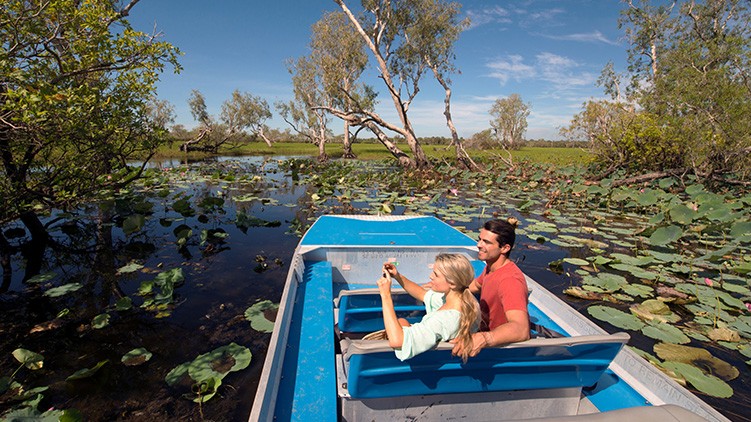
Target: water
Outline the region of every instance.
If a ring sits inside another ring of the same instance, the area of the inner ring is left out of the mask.
[[[10,353],[20,346],[45,356],[44,368],[34,371],[22,368],[14,378],[28,388],[48,386],[39,410],[77,408],[90,421],[135,420],[245,420],[250,411],[271,334],[254,331],[243,315],[248,307],[262,300],[279,301],[294,247],[299,240],[295,230],[330,209],[309,203],[308,187],[294,184],[294,175],[280,168],[278,158],[222,157],[197,163],[168,160],[152,164],[167,176],[154,185],[106,206],[81,208],[71,224],[54,228],[53,236],[59,246],[46,249],[43,272],[55,272],[55,279],[37,284],[24,283],[25,263],[20,252],[13,256],[11,278],[0,295],[0,377],[10,375],[19,365]],[[253,355],[249,368],[226,375],[216,397],[200,405],[188,399],[190,386],[169,387],[163,379],[172,368],[219,347],[233,342],[248,348]],[[570,275],[552,272],[547,264],[576,252],[547,244],[542,245],[525,236],[519,236],[512,257],[526,273],[581,311],[593,302],[573,299],[561,293],[574,282]],[[176,290],[168,316],[139,308],[145,298],[137,294],[143,281],[152,280],[160,272],[181,267],[185,280]],[[744,374],[731,384],[737,393],[729,400],[701,397],[736,421],[747,419],[751,413],[747,398],[748,370],[744,363],[713,348],[712,352],[738,366]],[[144,196],[153,206],[142,230],[125,236],[121,226]],[[124,353],[142,346],[154,355],[143,365],[128,367],[120,362]],[[239,228],[235,221],[241,213],[269,222],[279,222],[279,226]],[[44,296],[43,291],[72,282],[81,283],[81,290],[59,297]],[[460,222],[442,217],[475,233],[488,216],[475,215]],[[67,377],[80,369],[89,368],[106,361],[99,371],[84,380],[66,381]],[[368,212],[374,205],[362,199],[334,212]],[[176,201],[187,198],[195,214],[183,216],[172,209]],[[183,224],[193,231],[184,248],[178,248],[177,228]],[[112,305],[122,297],[130,297],[135,307],[126,311],[116,311]],[[93,318],[104,313],[111,315],[109,325],[99,329],[91,327]],[[221,207],[199,207],[206,197],[225,199]],[[131,262],[144,266],[137,272],[120,274],[116,271]],[[226,238],[200,238],[203,231],[226,233]],[[650,349],[652,340],[634,335],[634,341]],[[0,395],[0,414],[13,405]],[[371,196],[379,196],[379,186],[369,188]],[[159,194],[166,186],[170,188],[167,197]],[[410,211],[399,205],[394,213]],[[63,215],[52,215],[48,222]],[[58,317],[67,308],[67,315]]]

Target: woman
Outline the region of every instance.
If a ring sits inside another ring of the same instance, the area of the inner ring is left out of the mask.
[[[431,289],[427,290],[400,274],[393,263],[385,263],[383,269],[383,277],[377,281],[381,297],[385,329],[390,346],[395,349],[396,357],[403,361],[434,347],[441,341],[448,341],[456,338],[467,352],[460,355],[465,363],[472,348],[472,333],[476,328],[480,313],[477,301],[468,288],[474,278],[474,271],[468,259],[460,254],[440,254],[436,256],[431,275]],[[420,322],[413,325],[403,319],[397,319],[391,295],[391,281],[392,277],[413,297],[424,302],[427,313]]]

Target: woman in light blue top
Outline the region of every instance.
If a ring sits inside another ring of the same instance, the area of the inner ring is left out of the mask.
[[[465,346],[464,350],[472,350],[472,332],[476,327],[479,316],[479,308],[477,301],[468,288],[474,278],[474,270],[466,257],[458,254],[438,254],[436,258],[430,278],[431,282],[431,290],[427,290],[400,274],[394,265],[390,263],[384,264],[382,278],[377,281],[381,297],[385,329],[390,346],[395,349],[396,356],[401,360],[405,360],[434,347],[441,341],[448,341],[453,339]],[[396,280],[411,296],[424,302],[427,313],[420,322],[412,325],[404,319],[397,319],[391,294],[391,278]],[[466,362],[468,353],[460,356]]]

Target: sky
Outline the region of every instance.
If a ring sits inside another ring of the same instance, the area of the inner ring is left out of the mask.
[[[586,100],[604,98],[604,91],[595,84],[602,69],[611,60],[619,73],[625,69],[627,44],[617,22],[623,3],[617,0],[461,0],[461,16],[471,18],[471,26],[463,32],[455,45],[456,66],[461,73],[452,75],[452,115],[460,136],[467,138],[490,127],[490,109],[495,100],[516,93],[530,106],[526,139],[560,139],[559,128],[567,126]],[[168,67],[157,86],[159,99],[170,101],[175,111],[177,123],[189,129],[196,126],[187,103],[192,90],[199,90],[205,98],[209,114],[218,116],[223,102],[236,90],[266,99],[275,116],[266,124],[284,131],[286,123],[276,114],[273,104],[293,99],[291,77],[287,70],[287,61],[309,54],[310,28],[325,12],[339,10],[334,0],[214,0],[141,0],[131,11],[129,21],[135,29],[149,33],[160,32],[162,40],[172,43],[184,53],[179,60],[184,69],[177,75]],[[451,137],[443,113],[444,91],[429,74],[420,85],[420,92],[412,104],[409,114],[418,137],[438,136]],[[374,77],[367,80],[380,94],[376,111],[389,121],[398,122],[383,82]],[[360,1],[348,0],[349,7],[355,10]],[[331,128],[338,134],[339,121],[332,121]],[[375,75],[375,66],[372,60],[370,74]]]

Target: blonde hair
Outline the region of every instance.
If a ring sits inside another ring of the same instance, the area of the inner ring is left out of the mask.
[[[468,289],[474,279],[475,272],[469,260],[464,255],[446,253],[442,253],[436,256],[435,261],[434,270],[440,272],[452,286],[452,290],[459,292],[461,295],[461,312],[459,332],[457,336],[458,341],[463,347],[462,360],[466,363],[469,353],[473,349],[472,332],[479,322],[480,314],[479,304],[474,296]]]

